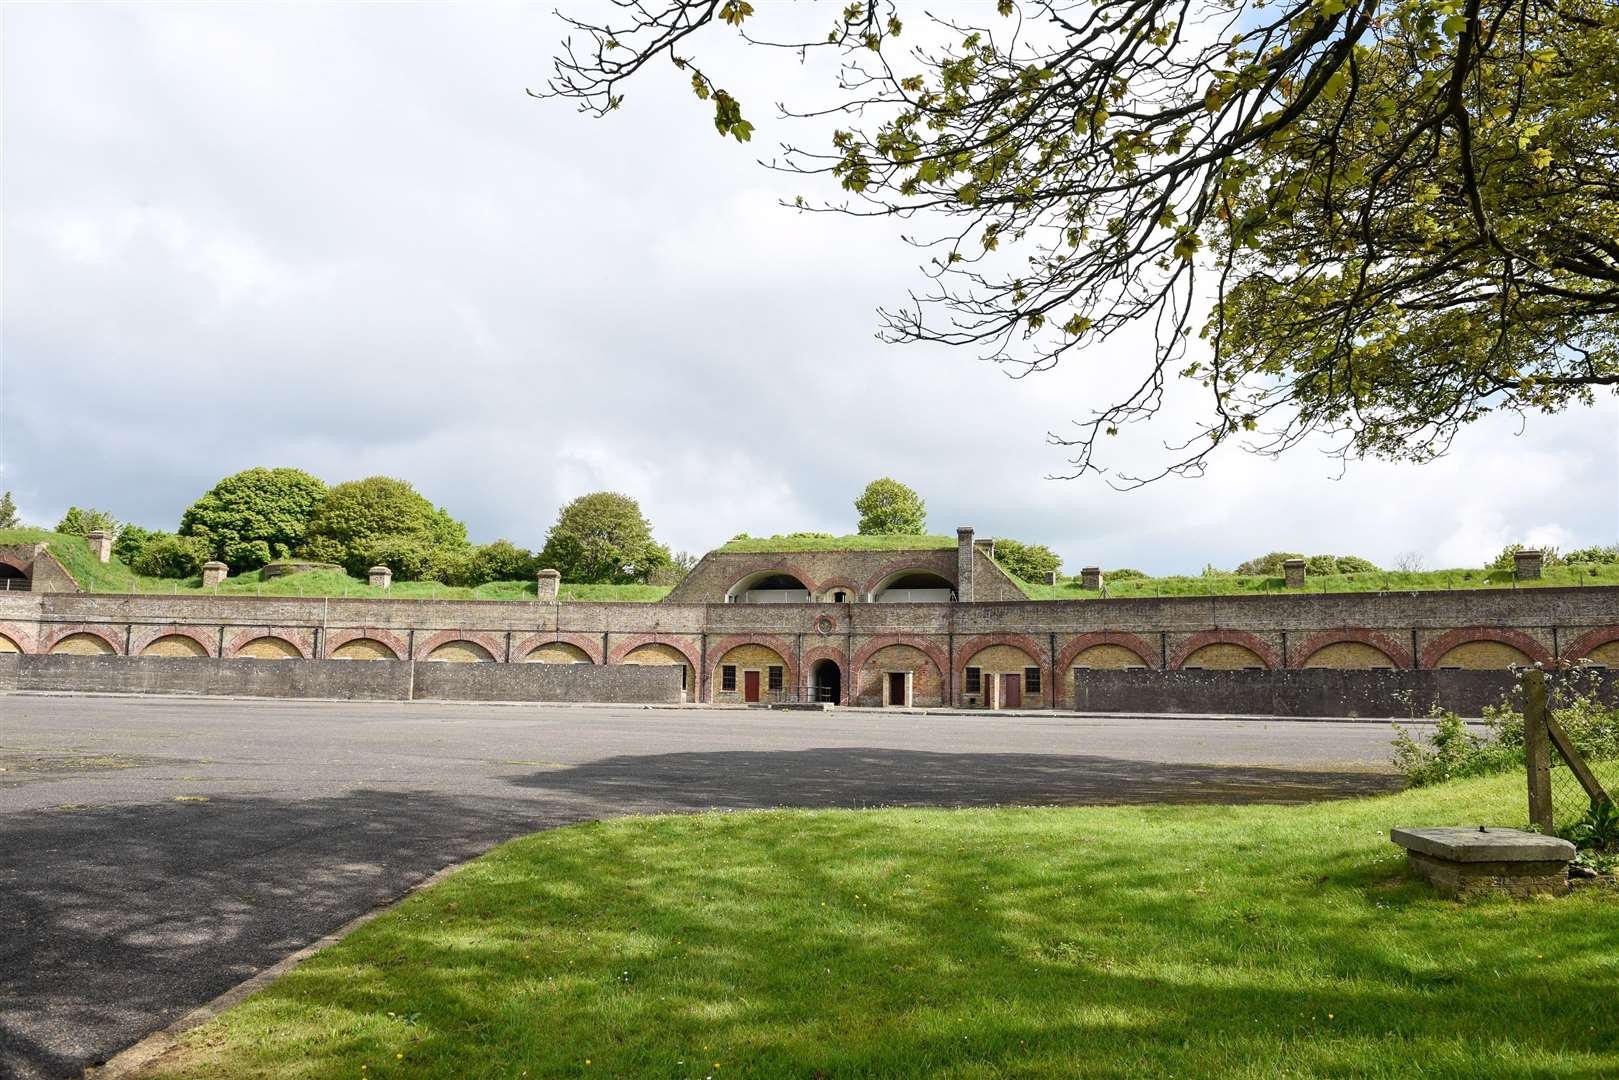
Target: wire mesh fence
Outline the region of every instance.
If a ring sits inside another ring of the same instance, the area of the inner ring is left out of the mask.
[[[1560,833],[1586,817],[1598,804],[1619,795],[1619,739],[1612,706],[1603,702],[1594,670],[1575,668],[1548,673],[1546,718],[1548,759],[1548,784],[1552,825]]]

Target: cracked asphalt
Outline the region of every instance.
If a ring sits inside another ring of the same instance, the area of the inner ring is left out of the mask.
[[[821,712],[0,695],[0,1076],[23,1080],[74,1076],[429,875],[517,835],[585,820],[626,814],[776,807],[1302,801],[1397,788],[1387,767],[1392,728],[1382,723],[1196,718],[946,715]]]

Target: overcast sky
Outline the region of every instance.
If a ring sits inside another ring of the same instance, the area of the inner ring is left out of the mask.
[[[222,475],[254,465],[303,467],[331,483],[383,472],[405,478],[468,524],[473,538],[539,546],[562,501],[588,491],[612,488],[638,497],[663,541],[699,553],[738,532],[854,531],[852,500],[868,479],[891,474],[924,494],[936,533],[959,526],[1053,545],[1067,563],[1192,572],[1273,549],[1360,554],[1387,563],[1414,549],[1432,566],[1477,564],[1513,539],[1578,547],[1619,537],[1619,411],[1614,400],[1527,427],[1507,418],[1474,426],[1445,461],[1423,467],[1337,463],[1305,448],[1277,463],[1229,452],[1203,477],[1120,494],[1099,480],[1053,481],[1066,459],[1045,437],[1096,404],[1145,358],[1142,343],[1119,339],[1054,372],[1018,382],[966,352],[876,343],[874,308],[917,284],[916,259],[884,226],[779,209],[778,198],[835,193],[761,170],[754,160],[803,130],[773,119],[767,103],[785,95],[826,97],[828,69],[726,48],[708,53],[759,127],[749,148],[716,136],[705,110],[669,71],[631,86],[622,112],[599,121],[523,92],[543,83],[560,29],[547,9],[502,6],[4,4],[4,250],[0,476],[30,522],[52,524],[68,504],[93,505],[149,527],[173,528],[186,505]],[[1154,443],[1179,433],[1172,415],[1122,446],[1113,463],[1146,469]]]

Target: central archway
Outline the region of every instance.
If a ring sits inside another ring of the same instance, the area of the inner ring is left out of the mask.
[[[811,701],[837,704],[842,701],[842,672],[836,661],[828,658],[817,661],[811,666],[810,681]]]

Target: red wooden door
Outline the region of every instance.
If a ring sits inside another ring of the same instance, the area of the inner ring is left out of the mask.
[[[1002,682],[1002,696],[1001,707],[1006,708],[1017,708],[1021,707],[1022,688],[1021,675],[1013,673],[1006,673],[1001,676]]]
[[[760,672],[755,670],[744,671],[744,702],[757,702],[761,701],[760,690]]]

